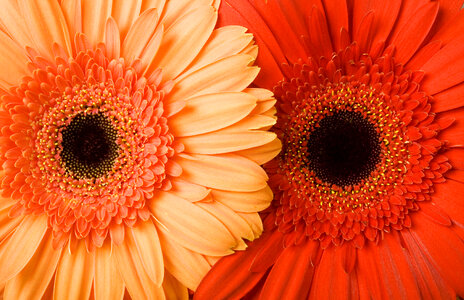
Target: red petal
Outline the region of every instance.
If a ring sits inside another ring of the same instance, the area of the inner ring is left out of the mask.
[[[267,237],[261,246],[259,251],[254,258],[251,264],[250,269],[251,272],[263,272],[267,270],[272,264],[274,264],[277,259],[281,254],[284,249],[283,246],[283,234],[278,231],[274,231],[271,235]]]
[[[277,0],[270,0],[268,1],[255,1],[254,6],[256,10],[266,23],[276,39],[277,42],[285,55],[289,61],[295,62],[301,59],[306,59],[307,55],[302,46],[300,38],[296,35],[294,30],[288,23],[286,18],[283,14]],[[248,14],[248,11],[239,11],[244,14]],[[304,14],[305,12],[301,10],[300,14]],[[304,9],[309,10],[309,5]],[[244,0],[239,2],[245,2]]]
[[[252,5],[247,1],[228,0],[222,2],[219,11],[219,17],[217,27],[228,25],[241,25],[247,27],[254,35],[259,48],[259,54],[256,62],[262,69],[255,81],[259,86],[272,89],[276,83],[284,78],[280,66],[281,63],[286,62],[286,58],[274,36]]]
[[[368,243],[362,250],[358,250],[356,270],[357,271],[360,293],[366,290],[369,295],[371,299],[381,299],[388,298],[385,293],[386,291],[383,280],[381,280],[381,276],[384,276],[380,269],[380,265],[379,263],[380,259],[378,251],[379,246],[373,243]]]
[[[343,267],[343,247],[349,247],[356,250],[348,243],[341,247],[331,247],[324,251],[319,265],[316,270],[311,287],[310,295],[309,299],[359,299],[359,290],[357,280],[357,274],[353,272],[349,274],[345,273]]]
[[[461,212],[464,212],[464,184],[450,179],[448,179],[445,183],[441,184],[434,185],[435,193],[431,196],[434,203],[446,212],[451,219],[456,221],[464,225],[464,214]]]
[[[310,288],[314,270],[310,262],[310,255],[315,251],[319,244],[311,241],[299,245],[286,248],[278,258],[267,278],[260,296],[261,299],[302,299],[306,298]]]
[[[460,83],[464,81],[464,72],[461,71],[464,69],[464,58],[461,53],[464,53],[464,36],[461,35],[448,44],[439,51],[420,68],[427,73],[421,85],[423,90],[427,92],[428,94],[433,95],[444,90]]]
[[[401,234],[409,252],[410,252],[409,261],[416,276],[417,282],[423,299],[456,299],[456,295],[452,288],[447,285],[438,273],[428,258],[424,255],[423,251],[413,238],[409,231],[402,231]]]
[[[396,21],[401,6],[402,0],[395,1],[373,0],[369,1],[361,0],[354,0],[353,11],[353,28],[359,33],[362,26],[362,21],[368,12],[373,11],[374,13],[372,24],[372,30],[369,30],[373,35],[371,43],[366,44],[365,47],[360,47],[361,51],[369,52],[371,46],[386,40]],[[355,42],[359,40],[357,33],[354,37]]]
[[[420,299],[420,295],[419,288],[416,281],[415,276],[409,265],[409,259],[407,256],[407,252],[401,246],[401,245],[395,237],[396,232],[392,232],[391,234],[386,234],[383,240],[378,244],[379,250],[380,261],[378,262],[381,267],[382,273],[382,279],[385,283],[390,298],[395,299]]]
[[[435,265],[437,269],[443,277],[445,281],[451,285],[457,292],[459,296],[464,296],[464,286],[461,281],[464,277],[464,252],[461,250],[464,249],[464,242],[449,228],[432,223],[428,218],[424,218],[419,214],[412,214],[413,227],[410,230],[417,244],[424,249],[424,252]]]
[[[349,29],[348,10],[346,1],[338,1],[324,0],[323,4],[325,8],[327,23],[330,30],[330,33],[335,50],[342,49],[343,47],[342,43],[340,40],[340,32],[341,28]]]
[[[417,70],[421,69],[422,66],[441,49],[442,45],[441,41],[435,41],[424,46],[418,51],[406,65],[406,68],[413,70]]]
[[[440,10],[434,28],[437,33],[433,35],[432,40],[439,40],[446,44],[448,43],[456,37],[462,34],[464,27],[464,14],[461,9],[462,5],[462,1],[458,0],[440,0]]]
[[[194,295],[194,299],[239,299],[245,296],[248,292],[254,288],[265,274],[265,272],[251,273],[249,269],[253,260],[263,245],[270,236],[270,232],[266,233],[257,240],[249,244],[248,249],[223,258],[216,263],[200,284]]]
[[[393,38],[391,44],[395,45],[396,47],[395,61],[402,63],[406,63],[417,50],[429,32],[435,20],[439,7],[438,2],[430,2],[415,10],[410,19],[407,21]]]
[[[420,212],[431,220],[439,224],[446,226],[451,226],[452,223],[448,215],[442,210],[432,202],[423,202],[419,204],[420,206]]]
[[[450,110],[464,106],[464,84],[460,84],[458,85],[446,90],[434,95],[433,100],[432,108],[434,112],[440,112]]]

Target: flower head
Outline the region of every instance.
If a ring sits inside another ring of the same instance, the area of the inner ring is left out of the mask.
[[[260,54],[257,60],[263,70],[255,83],[261,87],[273,88],[277,101],[278,121],[274,129],[283,142],[282,152],[277,158],[265,165],[275,197],[273,204],[263,215],[265,234],[245,251],[221,260],[207,276],[198,290],[198,298],[213,296],[220,298],[254,296],[264,299],[294,299],[357,298],[454,299],[457,294],[463,297],[462,279],[464,275],[464,220],[461,214],[464,210],[462,166],[463,151],[462,116],[464,85],[464,61],[461,56],[464,38],[461,32],[464,18],[459,6],[451,1],[296,1],[274,0],[239,1],[232,0],[222,3],[220,11],[220,24],[239,24],[248,27],[257,37]],[[226,289],[220,285],[229,282]]]
[[[89,298],[92,289],[96,299],[120,299],[126,289],[133,298],[187,297],[187,288],[194,289],[218,257],[246,247],[243,238],[251,240],[260,235],[262,226],[257,212],[269,206],[272,194],[266,182],[268,178],[259,165],[271,160],[281,148],[275,134],[266,131],[275,123],[273,94],[263,89],[247,87],[257,75],[259,68],[251,66],[257,53],[252,37],[240,26],[229,26],[216,29],[217,4],[203,1],[46,1],[12,0],[0,4],[0,65],[0,131],[1,198],[0,203],[0,283],[6,299],[41,298],[47,290],[60,300],[68,297]]]

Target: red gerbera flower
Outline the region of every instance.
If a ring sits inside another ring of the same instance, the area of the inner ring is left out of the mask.
[[[246,25],[256,36],[260,50],[258,61],[263,70],[255,83],[261,87],[273,88],[278,102],[278,122],[274,129],[283,142],[283,152],[266,166],[275,195],[274,204],[264,217],[265,234],[245,251],[220,260],[198,288],[196,296],[201,299],[234,299],[246,296],[264,299],[323,299],[327,298],[396,299],[455,299],[457,295],[464,296],[464,98],[464,15],[457,1],[398,0],[394,1],[276,0],[226,0],[220,8],[221,23]]]

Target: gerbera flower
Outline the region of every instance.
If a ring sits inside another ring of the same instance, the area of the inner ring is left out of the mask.
[[[194,290],[203,276],[219,257],[247,247],[242,238],[252,240],[260,234],[263,227],[257,212],[267,207],[272,197],[265,172],[259,165],[274,158],[280,147],[276,134],[265,131],[275,123],[275,101],[268,90],[247,88],[257,75],[259,68],[252,66],[258,52],[251,35],[238,25],[215,29],[218,4],[211,1],[138,1],[8,0],[0,4],[0,142],[1,190],[0,207],[0,293],[7,299],[35,299],[51,297],[58,299],[121,299],[126,290],[135,299],[188,298],[187,288]]]
[[[244,252],[237,253],[218,262],[197,290],[197,299],[234,299],[246,296],[262,299],[456,299],[456,294],[464,297],[464,135],[464,33],[464,16],[460,9],[463,1],[439,1],[411,0],[407,1],[263,0],[247,1],[227,0],[219,7],[220,24],[239,24],[248,27],[256,36],[261,51],[257,61],[263,69],[255,83],[261,87],[273,88],[278,102],[278,122],[275,129],[283,144],[282,154],[266,165],[275,199],[263,222],[265,233]]]

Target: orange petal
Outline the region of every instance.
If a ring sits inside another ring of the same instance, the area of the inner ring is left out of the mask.
[[[17,203],[17,200],[11,199],[12,198],[7,198],[0,196],[0,211],[5,209],[9,209],[12,206]],[[0,174],[0,179],[2,178]]]
[[[201,280],[210,269],[210,265],[202,255],[187,249],[175,242],[171,233],[161,229],[160,232],[161,245],[165,254],[165,264],[166,268],[174,277],[191,290],[195,290]]]
[[[129,30],[131,26],[137,18],[139,16],[143,0],[134,0],[130,1],[124,0],[113,0],[112,15],[116,21],[119,27],[121,33],[121,37],[124,38]],[[144,32],[140,32],[141,34]]]
[[[157,286],[161,286],[163,280],[164,272],[163,255],[157,231],[152,221],[150,220],[144,222],[140,222],[131,230],[135,241],[140,258],[147,274],[150,278]]]
[[[88,299],[90,295],[94,273],[95,261],[93,252],[89,253],[87,252],[84,240],[77,241],[77,244],[71,255],[69,250],[65,248],[59,263],[55,277],[54,294],[54,299],[66,299],[73,300]]]
[[[189,299],[189,295],[187,287],[186,287],[180,283],[177,279],[168,272],[166,272],[164,276],[163,286],[164,292],[166,296],[166,299],[170,299],[187,300]]]
[[[204,5],[200,8],[190,11],[174,22],[171,26],[167,27],[168,25],[163,22],[167,29],[164,36],[156,57],[152,65],[163,69],[163,82],[173,79],[183,71],[193,60],[204,45],[211,33],[216,23],[217,17],[217,13],[212,7]]]
[[[120,49],[121,45],[120,40],[120,36],[118,26],[116,22],[113,18],[110,17],[107,22],[106,24],[105,37],[105,44],[107,53],[107,57],[111,59],[116,59],[120,57]]]
[[[228,191],[212,190],[211,193],[214,199],[215,200],[229,207],[235,211],[244,212],[249,212],[254,213],[263,210],[269,206],[273,198],[273,194],[270,188],[267,186],[260,190],[253,192],[243,193],[245,192],[232,192]]]
[[[62,8],[63,14],[67,23],[69,32],[72,42],[76,33],[82,32],[82,17],[81,0],[62,0],[61,6]]]
[[[232,253],[231,249],[236,246],[236,242],[234,238],[222,223],[216,218],[194,204],[182,198],[176,196],[168,192],[158,192],[148,203],[149,208],[158,222],[162,225],[157,226],[165,228],[169,233],[169,237],[178,243],[187,248],[197,252],[209,255],[226,255]]]
[[[170,192],[177,196],[185,199],[189,201],[194,202],[202,200],[208,196],[211,191],[203,186],[194,184],[180,179],[171,179],[172,187]]]
[[[233,152],[260,146],[268,143],[276,139],[275,133],[264,131],[233,132],[226,132],[218,131],[215,132],[177,139],[185,145],[185,152],[189,153],[210,154],[217,154]]]
[[[155,34],[158,23],[158,14],[156,9],[151,9],[144,12],[135,22],[131,27],[122,45],[122,55],[129,63],[133,62],[137,58],[139,58],[149,42],[153,35]],[[124,1],[127,2],[132,2],[130,1]]]
[[[240,54],[222,59],[206,66],[184,77],[177,80],[172,91],[167,96],[165,101],[169,102],[184,99],[195,96],[221,92],[239,92],[244,90],[257,76],[259,71],[259,67],[250,67],[249,64],[255,60],[251,56],[244,54]]]
[[[175,160],[181,165],[183,172],[181,179],[197,184],[216,189],[243,192],[251,192],[266,188],[266,181],[268,178],[264,170],[255,163],[245,158],[236,155],[226,154],[210,156],[197,154],[193,155],[188,155],[182,154]]]
[[[122,299],[125,289],[123,281],[118,272],[114,261],[111,256],[111,243],[105,243],[102,247],[96,249],[95,254],[95,268],[94,289],[94,293],[95,299]]]
[[[123,279],[127,289],[132,299],[164,299],[165,297],[162,287],[157,287],[151,280],[145,270],[137,249],[136,243],[132,234],[126,231],[124,242],[119,246],[113,246],[113,252],[120,275]]]
[[[82,31],[87,37],[92,46],[96,46],[100,42],[104,41],[104,35],[106,23],[111,14],[112,4],[112,0],[82,0]]]
[[[18,46],[11,38],[7,36],[4,32],[0,31],[0,68],[3,70],[0,74],[0,87],[3,87],[6,91],[9,87],[18,85],[23,77],[29,73],[27,69],[27,64],[28,60],[23,49]]]
[[[0,266],[2,266],[0,270],[0,283],[5,282],[18,274],[29,261],[36,251],[47,229],[47,219],[45,215],[36,216],[28,215],[23,220],[17,227],[13,234],[2,242],[0,245]]]
[[[200,134],[217,130],[226,127],[239,121],[248,115],[256,105],[256,98],[245,93],[219,93],[200,96],[189,99],[186,103],[186,107],[176,115],[169,119],[170,130],[176,137],[183,136],[188,136]]]
[[[240,53],[253,39],[253,35],[249,33],[245,33],[247,29],[240,26],[227,26],[218,28],[213,31],[208,41],[195,59],[182,76],[183,77],[187,74],[189,74],[205,66],[227,57]]]
[[[51,48],[53,43],[57,43],[66,50],[70,56],[72,53],[72,48],[70,35],[68,30],[67,23],[60,6],[56,1],[19,0],[18,3],[29,31],[38,51],[45,57],[53,60]]]
[[[0,243],[2,242],[4,238],[8,236],[8,234],[14,230],[22,220],[23,218],[22,216],[11,218],[9,217],[9,213],[11,206],[13,206],[14,202],[10,203],[6,201],[3,203],[4,199],[0,198],[1,199],[0,204]],[[5,204],[10,204],[8,205]]]
[[[26,24],[22,20],[24,19],[20,13],[18,4],[16,0],[3,0],[2,3],[2,8],[0,11],[0,21],[8,34],[23,48],[25,46],[34,46],[28,29]]]
[[[271,142],[259,147],[244,150],[236,152],[236,153],[249,159],[255,162],[260,165],[261,165],[271,160],[277,156],[281,152],[282,145],[281,141],[277,138]]]
[[[46,234],[34,255],[20,273],[7,283],[4,296],[5,299],[41,299],[51,280],[55,272],[61,253],[62,248],[55,250],[52,245],[52,234]]]

